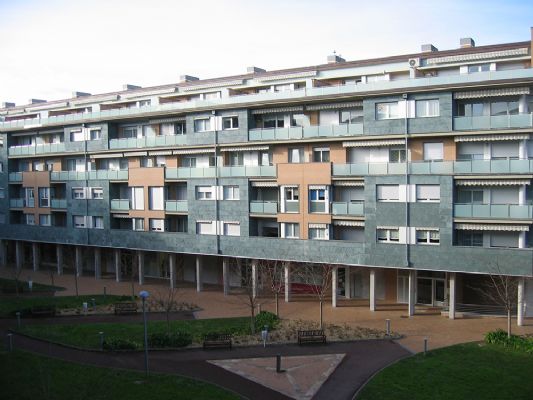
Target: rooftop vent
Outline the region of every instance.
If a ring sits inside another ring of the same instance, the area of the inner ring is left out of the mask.
[[[180,83],[189,82],[198,81],[199,79],[200,78],[188,75],[181,75],[180,78]]]
[[[430,44],[422,44],[421,47],[421,52],[436,52],[439,50],[434,45]]]
[[[16,106],[17,105],[13,102],[2,102],[1,104],[1,108],[11,108]]]
[[[77,91],[73,91],[72,93],[72,97],[75,98],[86,96],[90,96],[91,94],[89,93]]]
[[[247,73],[252,74],[258,73],[262,73],[266,72],[266,70],[255,66],[249,66],[251,67],[247,67]]]
[[[33,98],[28,100],[28,104],[34,104],[45,103],[48,101],[41,99],[35,99]]]
[[[471,48],[475,47],[475,42],[472,38],[466,37],[468,38],[461,38],[460,41],[460,48]]]
[[[339,55],[336,54],[336,51],[333,51],[333,54],[328,56],[327,59],[327,64],[340,63],[347,61]]]
[[[127,91],[130,90],[140,89],[143,87],[136,85],[128,84],[124,84],[123,86],[123,90]]]

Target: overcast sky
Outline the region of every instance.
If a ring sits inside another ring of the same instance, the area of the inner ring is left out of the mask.
[[[255,65],[268,70],[324,63],[333,50],[350,60],[418,52],[422,43],[432,43],[441,50],[458,47],[460,37],[471,37],[480,45],[530,40],[530,27],[533,23],[533,1],[383,0],[376,1],[314,0],[191,0],[187,1],[153,0],[0,0],[0,100],[25,104],[31,98],[54,100],[68,98],[74,90],[95,93],[118,90],[125,83],[147,86],[177,82],[180,75],[187,74],[206,78],[244,73],[247,66]]]

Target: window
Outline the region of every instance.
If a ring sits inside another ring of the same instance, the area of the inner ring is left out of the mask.
[[[208,100],[221,98],[221,92],[219,91],[216,92],[204,93],[203,96],[205,100]]]
[[[399,241],[399,229],[397,228],[380,228],[378,229],[377,230],[377,240],[378,242],[389,243],[398,243]]]
[[[519,106],[518,101],[500,101],[496,102],[492,102],[490,105],[490,116],[496,116],[517,115],[519,112]]]
[[[229,165],[232,166],[243,166],[244,164],[244,153],[242,152],[231,152],[229,155]]]
[[[239,186],[224,186],[223,190],[224,194],[224,200],[239,200]]]
[[[461,246],[478,247],[483,247],[483,232],[469,231],[458,230],[457,233],[457,245]]]
[[[39,225],[42,226],[51,226],[51,216],[46,214],[40,214],[39,217]]]
[[[45,170],[44,167],[44,162],[39,160],[35,161],[33,161],[33,163],[32,170],[35,171],[41,171],[41,172]]]
[[[35,205],[34,196],[34,192],[33,188],[26,188],[25,191],[25,207],[34,207]]]
[[[376,103],[376,119],[379,120],[391,119],[395,119],[399,118],[399,102],[386,102],[384,103]]]
[[[296,113],[291,115],[291,126],[294,127],[307,127],[311,126],[310,119],[311,118],[307,115],[302,113]]]
[[[101,140],[102,136],[101,135],[101,129],[90,129],[90,135],[89,133],[90,140]]]
[[[389,152],[389,162],[392,163],[401,163],[405,162],[406,158],[406,154],[405,149],[390,149]]]
[[[0,224],[5,224],[6,220],[6,215],[4,213],[0,213]]]
[[[150,231],[161,231],[161,232],[165,230],[165,223],[164,219],[150,219],[149,222],[150,227]]]
[[[196,166],[196,157],[182,157],[181,160],[181,165],[182,167],[195,168]]]
[[[416,200],[419,202],[440,202],[440,185],[416,185]]]
[[[50,207],[50,188],[40,188],[38,189],[39,195],[39,207]]]
[[[490,232],[490,247],[516,248],[520,247],[519,246],[519,234],[516,232]]]
[[[213,187],[211,186],[196,186],[196,199],[199,200],[212,200],[214,199],[213,192]]]
[[[149,209],[152,210],[164,210],[164,188],[162,187],[149,187]]]
[[[155,166],[158,167],[162,167],[166,166],[166,157],[164,156],[156,156],[155,159]]]
[[[360,108],[348,109],[347,109],[340,111],[340,122],[341,124],[362,123],[363,121],[363,110],[361,106]]]
[[[72,198],[75,199],[85,199],[85,189],[83,188],[72,188]]]
[[[443,160],[443,144],[444,143],[441,142],[437,143],[424,143],[423,146],[424,160],[427,161],[439,161]]]
[[[440,234],[438,230],[418,230],[417,228],[416,233],[416,243],[419,244],[431,244],[435,245],[440,243]]]
[[[103,199],[103,188],[91,188],[91,198],[94,199]]]
[[[195,119],[194,122],[194,128],[195,132],[200,132],[211,131],[211,122],[210,118],[204,118],[202,119]]]
[[[326,240],[328,239],[328,235],[327,228],[325,227],[310,227],[309,230],[309,239],[314,240]]]
[[[147,100],[140,100],[138,103],[138,107],[147,107],[151,105],[151,100],[149,99]]]
[[[484,190],[480,189],[458,189],[457,194],[457,202],[461,204],[484,204]]]
[[[262,127],[265,128],[282,128],[286,125],[284,123],[285,119],[283,114],[279,114],[279,115],[274,114],[272,115],[267,115],[263,116],[262,123]],[[261,123],[259,123],[259,126],[261,126]]]
[[[92,228],[97,229],[104,229],[104,221],[102,216],[92,216]]]
[[[489,108],[487,102],[487,107],[485,107],[485,104],[481,102],[471,103],[457,102],[457,115],[460,116],[474,117],[479,116],[488,115]]]
[[[175,123],[176,134],[180,135],[185,134],[186,134],[186,122],[182,121]]]
[[[86,169],[86,163],[84,159],[67,159],[67,170],[69,171],[84,172]]]
[[[416,118],[425,117],[435,117],[439,116],[439,99],[433,99],[431,100],[416,100],[415,102]]]
[[[3,166],[3,162],[0,162],[0,173],[4,172]]]
[[[288,187],[290,188],[285,188],[285,197],[287,201],[298,201],[299,199],[299,192],[298,188],[294,187]]]
[[[85,140],[85,136],[83,130],[81,129],[77,130],[72,130],[70,133],[70,141],[73,142],[83,141]]]
[[[73,218],[73,224],[74,228],[86,228],[86,217],[84,216],[74,215]]]
[[[299,238],[299,224],[297,223],[285,223],[284,225],[285,229],[284,230],[285,238]]]
[[[274,91],[277,92],[289,91],[292,90],[292,85],[290,84],[282,84],[280,85],[275,85],[274,87]]]
[[[160,127],[160,134],[164,136],[168,136],[175,135],[176,133],[176,129],[174,124],[172,123],[162,123]]]
[[[223,234],[226,236],[240,236],[240,223],[236,222],[224,222],[223,225]]]
[[[322,188],[309,188],[309,212],[314,213],[324,213],[329,211],[326,202],[326,195],[327,197],[326,189]]]
[[[300,148],[289,148],[289,155],[288,162],[291,163],[300,163],[304,162],[304,153],[303,148],[299,147]]]
[[[204,221],[200,222],[197,222],[197,234],[207,235],[211,235],[215,234],[215,232],[213,228],[213,223],[210,221]]]
[[[135,231],[144,231],[144,218],[132,218],[132,229]]]
[[[140,162],[141,169],[142,168],[151,168],[155,166],[155,161],[154,157],[141,157]]]
[[[134,210],[144,210],[144,187],[132,187],[131,190],[131,209]]]
[[[137,138],[139,130],[139,127],[137,126],[128,126],[126,127],[122,127],[121,129],[122,133],[121,138]]]
[[[0,188],[0,199],[6,198],[5,197],[5,190],[4,188]]]
[[[35,225],[35,218],[34,214],[25,214],[26,220],[26,225]]]
[[[486,64],[470,65],[468,67],[468,73],[486,72],[490,71],[490,63],[484,63]]]
[[[330,151],[329,147],[319,147],[317,148],[313,148],[313,162],[329,162],[330,160]]]
[[[239,125],[238,122],[238,117],[236,116],[232,116],[228,117],[223,117],[222,120],[222,129],[225,130],[238,129]]]
[[[311,201],[325,201],[325,190],[323,189],[310,189],[309,192]]]
[[[377,200],[380,201],[384,202],[391,201],[399,201],[399,185],[378,185],[376,186],[377,194]]]

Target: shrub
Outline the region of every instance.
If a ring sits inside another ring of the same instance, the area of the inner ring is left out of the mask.
[[[183,332],[177,332],[171,333],[153,333],[149,335],[148,340],[149,348],[181,347],[184,347],[192,343],[192,337],[189,333]]]
[[[274,330],[276,328],[280,321],[276,314],[266,311],[262,311],[256,315],[255,318],[255,323],[256,331],[261,331],[266,324],[270,330]]]
[[[485,342],[489,344],[505,344],[507,341],[507,332],[501,329],[497,329],[499,330],[488,332],[485,336]]]
[[[116,338],[106,338],[103,343],[104,350],[135,350],[141,347],[139,343],[128,339]]]
[[[485,336],[485,342],[489,344],[502,345],[502,346],[525,352],[533,355],[533,337],[525,337],[513,335],[509,338],[504,330],[498,329],[498,330],[489,332]]]

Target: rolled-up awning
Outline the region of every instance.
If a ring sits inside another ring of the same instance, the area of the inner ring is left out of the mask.
[[[320,104],[314,105],[310,105],[306,106],[306,110],[310,111],[325,110],[331,110],[347,108],[362,107],[364,102],[360,101],[355,101],[357,102],[336,103]]]
[[[233,147],[221,148],[220,151],[223,152],[235,152],[256,151],[262,151],[269,150],[269,146],[244,146],[240,147]]]
[[[145,151],[136,151],[138,152],[134,152],[124,153],[125,158],[126,157],[145,156],[147,156],[147,152]]]
[[[317,75],[317,71],[301,71],[303,72],[298,72],[286,74],[274,75],[269,75],[255,78],[256,81],[261,82],[266,82],[270,81],[283,80],[297,78],[312,77]]]
[[[397,145],[405,145],[405,139],[391,139],[389,140],[373,140],[359,141],[355,141],[343,142],[343,147],[377,147]]]
[[[97,159],[114,158],[121,158],[123,157],[123,153],[100,153],[98,154],[91,154],[89,157],[93,159]]]
[[[252,110],[252,114],[256,115],[259,114],[266,114],[283,113],[303,111],[303,106],[295,106],[291,107],[282,107],[274,108],[258,109]]]
[[[125,214],[115,214],[111,215],[115,218],[120,219],[129,219],[131,218],[127,213]]]
[[[529,134],[510,134],[506,135],[482,135],[460,136],[453,137],[455,142],[474,142],[497,141],[508,141],[527,140],[531,137]]]
[[[531,184],[531,180],[524,179],[522,180],[478,180],[480,179],[475,180],[471,180],[465,179],[467,180],[456,180],[455,182],[456,186],[516,186],[527,185]]]
[[[320,229],[325,229],[327,228],[327,224],[319,223],[309,223],[308,226],[308,228],[313,229],[313,228]]]
[[[175,150],[174,149],[173,154],[181,155],[192,154],[202,154],[215,153],[215,149],[209,148],[198,148],[196,149],[189,149]]]
[[[488,231],[516,231],[520,232],[529,231],[529,225],[514,225],[492,224],[477,224],[459,223],[455,223],[455,229],[460,230],[465,230]]]
[[[309,189],[312,190],[326,190],[327,188],[327,186],[325,185],[309,185]]]
[[[333,225],[337,226],[350,227],[364,227],[364,221],[348,220],[333,220]]]
[[[513,88],[505,88],[493,89],[470,91],[462,92],[458,92],[454,93],[454,98],[457,99],[485,98],[490,97],[512,96],[528,94],[530,93],[529,87],[515,87]]]
[[[151,156],[161,156],[172,155],[172,150],[161,150],[159,151],[150,151],[149,154]]]
[[[165,118],[161,119],[157,119],[149,120],[149,124],[171,123],[176,122],[182,122],[186,120],[186,117],[184,116],[179,116],[181,117]]]
[[[364,187],[364,181],[334,181],[332,182],[334,186],[345,187]]]
[[[251,184],[252,187],[276,187],[278,186],[277,182],[273,181],[252,181]]]

